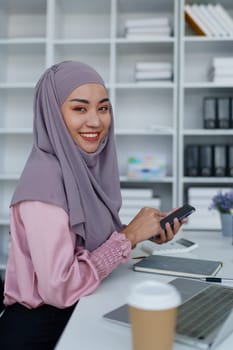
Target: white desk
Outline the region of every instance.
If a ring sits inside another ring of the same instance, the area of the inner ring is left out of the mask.
[[[79,349],[88,350],[131,350],[131,341],[130,328],[112,323],[102,318],[103,314],[125,303],[131,285],[144,279],[155,279],[168,282],[173,279],[172,277],[132,271],[131,265],[137,261],[133,260],[128,264],[122,264],[106,278],[94,293],[81,299],[76,308],[55,350],[75,350]],[[184,233],[180,232],[179,235],[195,241],[199,243],[199,248],[189,253],[181,256],[197,258],[203,258],[223,261],[223,267],[217,276],[233,278],[233,247],[231,242],[231,238],[225,237],[223,238],[219,232],[188,232]],[[229,350],[233,349],[233,334],[218,347],[218,350]],[[189,350],[195,349],[178,343],[174,343],[174,350]],[[134,251],[134,256],[139,251]]]

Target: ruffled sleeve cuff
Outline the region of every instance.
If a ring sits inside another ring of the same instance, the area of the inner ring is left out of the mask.
[[[107,275],[111,273],[120,263],[129,261],[131,252],[131,242],[127,239],[125,235],[121,233],[114,231],[110,237],[107,241],[94,251],[91,253],[90,258],[96,269],[100,280],[104,279]]]

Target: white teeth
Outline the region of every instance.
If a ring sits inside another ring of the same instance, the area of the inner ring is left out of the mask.
[[[91,137],[95,138],[93,137],[97,137],[98,134],[96,133],[89,134],[91,133],[85,134],[84,133],[80,135],[82,136],[91,138]]]

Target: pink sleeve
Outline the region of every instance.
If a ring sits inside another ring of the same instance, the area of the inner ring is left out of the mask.
[[[34,201],[25,201],[20,203],[20,215],[24,225],[28,246],[38,282],[38,291],[45,303],[56,305],[60,308],[74,304],[81,297],[93,292],[97,287],[102,279],[105,277],[120,263],[129,260],[131,249],[130,241],[126,238],[124,234],[114,232],[104,244],[94,251],[90,252],[82,248],[76,248],[76,235],[70,231],[68,217],[65,211],[61,208],[50,204]]]

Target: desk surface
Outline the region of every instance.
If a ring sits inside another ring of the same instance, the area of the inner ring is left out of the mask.
[[[108,321],[102,318],[103,314],[125,303],[131,285],[138,282],[149,278],[166,282],[171,280],[175,277],[151,274],[132,271],[132,265],[136,261],[131,259],[130,263],[121,265],[107,277],[93,294],[82,298],[78,304],[55,350],[71,350],[75,349],[96,350],[131,350],[131,341],[130,328],[119,325]],[[229,278],[233,278],[233,248],[231,238],[227,237],[222,237],[220,232],[181,232],[178,237],[185,237],[194,241],[198,242],[199,246],[196,250],[181,255],[187,257],[217,260],[223,261],[223,267],[218,274],[218,276]],[[233,333],[218,348],[218,350],[228,350],[233,348]],[[195,349],[175,342],[173,350],[188,350]],[[132,256],[141,252],[139,249],[132,253]]]

